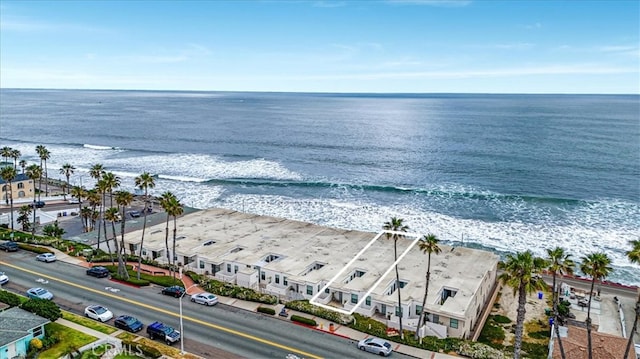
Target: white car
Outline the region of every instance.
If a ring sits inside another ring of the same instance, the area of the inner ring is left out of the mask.
[[[389,356],[392,351],[392,347],[389,342],[379,338],[371,337],[362,340],[358,342],[357,347],[361,350],[366,351],[383,356]]]
[[[84,312],[87,317],[103,322],[105,322],[113,318],[113,313],[105,307],[98,305],[93,305],[86,307]]]
[[[0,272],[0,285],[3,285],[10,281],[9,280],[8,276],[3,272]]]
[[[56,261],[56,257],[54,253],[42,253],[44,254],[40,254],[35,258],[39,261],[47,262],[47,263]]]
[[[191,301],[197,303],[209,306],[212,306],[218,303],[218,298],[213,294],[206,292],[201,293],[195,294],[191,296]]]

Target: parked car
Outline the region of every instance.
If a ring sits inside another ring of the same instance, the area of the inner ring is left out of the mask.
[[[129,215],[133,218],[137,218],[141,216],[141,212],[137,210],[131,210],[133,211],[129,211]]]
[[[156,321],[147,327],[147,333],[152,340],[158,338],[162,339],[169,345],[178,342],[180,339],[180,333],[171,327],[167,326],[160,322]]]
[[[172,286],[162,289],[162,294],[164,295],[168,295],[173,296],[177,298],[182,296],[185,292],[185,290],[183,287],[179,286],[175,285],[177,286]]]
[[[0,243],[0,250],[5,250],[3,251],[10,252],[17,251],[19,248],[18,243],[14,241],[6,241],[2,243]]]
[[[140,331],[144,326],[137,318],[127,315],[120,315],[115,319],[114,324],[116,328],[123,329],[133,333]]]
[[[49,300],[53,299],[53,294],[47,290],[39,287],[35,287],[37,288],[32,288],[28,290],[27,291],[27,297],[33,299],[42,299]]]
[[[218,303],[218,299],[214,294],[206,292],[202,293],[198,293],[191,296],[191,301],[196,303],[205,305],[210,306],[212,306]]]
[[[107,308],[103,306],[99,305],[91,305],[86,307],[84,311],[85,316],[98,321],[105,322],[113,318],[113,313]]]
[[[358,342],[357,347],[361,350],[366,351],[383,356],[388,356],[391,354],[392,350],[391,344],[385,340],[373,337],[369,337]]]
[[[42,208],[44,207],[46,203],[43,201],[36,201],[29,203],[29,207],[34,208]]]
[[[101,278],[108,277],[110,273],[107,268],[100,266],[95,266],[97,267],[93,267],[86,270],[86,274],[92,276],[99,278]]]
[[[35,258],[39,261],[47,262],[47,263],[56,261],[56,257],[54,253],[42,253],[44,254],[40,254]]]
[[[68,197],[67,202],[70,204],[77,204],[81,203],[79,198],[73,197]]]
[[[8,276],[3,272],[0,272],[0,285],[3,285],[10,281],[9,280]]]

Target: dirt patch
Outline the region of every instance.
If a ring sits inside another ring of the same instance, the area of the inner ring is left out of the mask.
[[[515,326],[517,314],[518,303],[517,298],[510,287],[503,287],[499,293],[497,302],[499,306],[494,305],[491,314],[496,315],[502,315],[512,319],[512,327],[505,330],[505,336],[504,343],[513,343],[515,335]],[[526,311],[525,316],[525,324],[534,321],[542,320],[544,322],[548,321],[547,317],[544,310],[551,307],[547,302],[547,297],[551,293],[543,293],[542,299],[538,299],[538,292],[528,295],[525,307]],[[525,325],[523,336],[525,339],[528,333],[527,329],[532,327]]]

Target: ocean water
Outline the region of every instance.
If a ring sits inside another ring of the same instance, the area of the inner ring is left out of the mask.
[[[0,145],[19,149],[28,162],[39,162],[34,146],[41,144],[50,149],[49,177],[64,179],[58,170],[65,162],[77,167],[71,184],[94,185],[86,171],[97,162],[121,177],[124,189],[134,190],[133,178],[145,170],[158,176],[153,194],[171,191],[186,205],[199,208],[220,207],[299,220],[340,228],[376,231],[392,216],[402,217],[413,233],[434,233],[445,243],[488,249],[502,254],[529,249],[542,256],[548,247],[563,246],[577,259],[594,251],[604,251],[613,259],[614,271],[609,279],[628,284],[640,284],[640,266],[630,264],[624,254],[629,241],[640,238],[640,97],[636,95],[486,95],[432,94],[424,95],[110,91],[22,90],[0,89]]]

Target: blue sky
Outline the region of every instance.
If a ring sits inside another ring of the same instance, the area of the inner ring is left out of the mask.
[[[0,88],[118,89],[248,91],[363,92],[401,93],[640,93],[640,1],[486,1],[410,0],[364,1],[22,1],[0,0]]]

